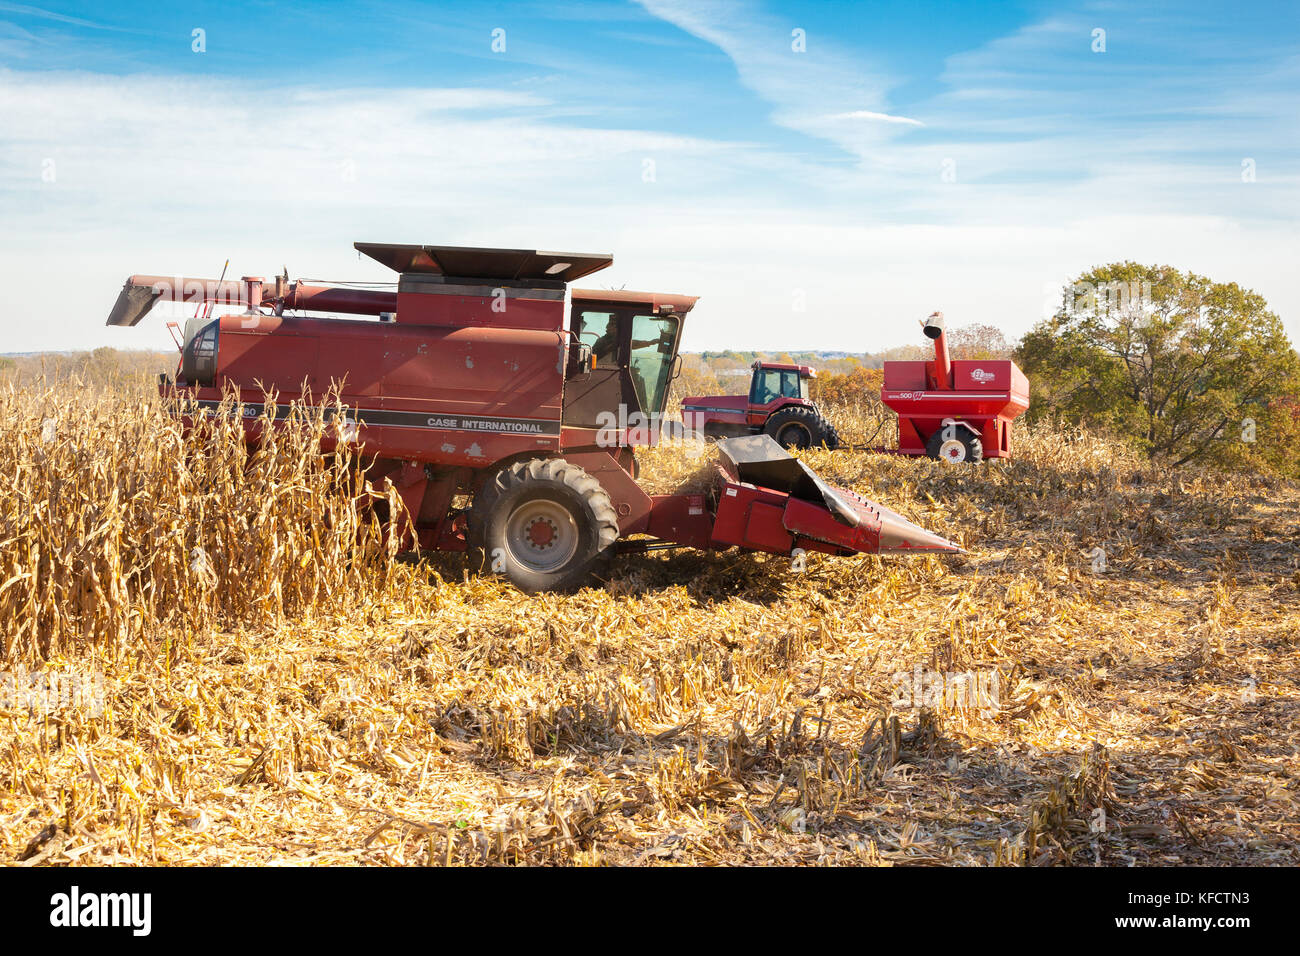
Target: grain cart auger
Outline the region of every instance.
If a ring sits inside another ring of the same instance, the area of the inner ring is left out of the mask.
[[[296,398],[311,403],[339,382],[351,439],[364,447],[371,482],[391,481],[408,511],[397,533],[414,548],[473,552],[479,565],[503,572],[523,590],[565,589],[586,583],[615,551],[678,546],[791,554],[797,549],[833,554],[960,551],[957,546],[846,490],[830,486],[764,435],[724,442],[709,491],[697,494],[649,495],[636,483],[634,449],[657,442],[658,430],[641,424],[661,419],[676,361],[684,319],[697,301],[693,296],[569,288],[568,283],[611,265],[611,256],[461,247],[357,243],[355,248],[399,273],[396,291],[316,286],[282,277],[269,282],[253,277],[224,281],[137,275],[127,280],[107,324],[133,326],[161,299],[198,304],[200,314],[183,329],[177,377],[160,382],[161,391],[196,402],[195,414],[217,410],[225,393],[235,392],[244,405],[247,439],[257,441],[259,415],[273,390],[280,409]],[[356,320],[302,314],[312,312],[376,317]],[[208,318],[212,303],[230,307],[225,314]]]

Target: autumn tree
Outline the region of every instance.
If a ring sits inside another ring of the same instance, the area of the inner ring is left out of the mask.
[[[955,328],[947,332],[946,337],[948,341],[951,358],[959,360],[993,360],[1010,358],[1013,350],[998,327],[992,325],[975,323]]]
[[[879,403],[883,375],[880,369],[870,369],[859,365],[845,373],[821,373],[813,380],[810,394],[812,399],[818,403],[832,405],[836,404]]]
[[[1298,465],[1288,451],[1300,437],[1293,399],[1300,390],[1300,362],[1277,317],[1258,293],[1169,267],[1123,262],[1093,268],[1065,290],[1061,309],[1025,334],[1015,358],[1032,380],[1031,418],[1051,414],[1126,436],[1153,458],[1180,464],[1200,460],[1239,466],[1269,465],[1295,475]]]

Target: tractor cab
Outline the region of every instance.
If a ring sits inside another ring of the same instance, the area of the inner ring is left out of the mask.
[[[783,398],[809,401],[809,380],[815,377],[815,371],[807,366],[756,361],[752,366],[753,370],[749,399],[751,406],[769,406],[773,401]]]

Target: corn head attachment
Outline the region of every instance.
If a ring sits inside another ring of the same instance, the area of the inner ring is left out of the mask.
[[[839,555],[871,553],[960,552],[960,547],[914,524],[893,511],[848,490],[830,485],[766,434],[720,441],[716,511],[713,534],[715,546],[735,545],[774,553],[791,553],[796,547]]]

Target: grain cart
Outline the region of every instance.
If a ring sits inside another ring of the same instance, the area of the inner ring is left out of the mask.
[[[979,462],[985,458],[1008,457],[1011,452],[1011,422],[1029,407],[1029,388],[1027,378],[1011,360],[950,360],[942,312],[935,312],[922,323],[924,334],[934,341],[935,358],[931,361],[886,361],[883,368],[882,402],[898,415],[899,441],[898,454],[924,455],[950,463]]]
[[[613,264],[609,255],[357,242],[354,248],[397,272],[396,291],[246,277],[229,281],[138,275],[127,280],[107,324],[134,326],[161,300],[197,303],[201,309],[178,336],[181,359],[174,380],[164,378],[159,388],[213,414],[232,390],[243,403],[248,440],[255,441],[268,392],[277,393],[277,413],[294,399],[319,403],[331,385],[339,386],[347,420],[337,432],[364,448],[371,482],[391,481],[407,511],[395,533],[416,548],[471,552],[477,564],[501,571],[524,590],[567,589],[590,581],[614,552],[687,546],[703,549],[739,548],[788,555],[799,549],[830,554],[952,552],[961,549],[871,501],[828,484],[764,435],[722,441],[709,488],[699,494],[649,495],[636,483],[635,449],[654,443],[676,365],[682,328],[697,299],[681,295],[569,288],[569,283]],[[370,318],[335,318],[301,313],[339,313]],[[210,318],[213,303],[232,309]]]

